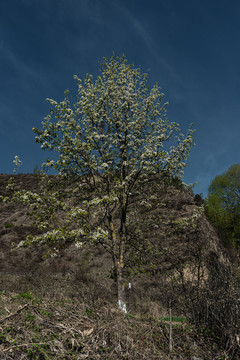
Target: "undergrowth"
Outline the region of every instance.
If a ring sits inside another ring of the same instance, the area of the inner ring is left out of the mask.
[[[140,314],[123,314],[117,310],[108,306],[91,309],[85,304],[67,298],[59,301],[48,298],[42,298],[30,292],[17,294],[3,291],[0,294],[0,324],[1,328],[0,339],[0,358],[9,359],[33,359],[46,360],[57,359],[61,360],[96,359],[123,359],[127,360],[144,359],[191,359],[195,357],[203,359],[227,359],[215,343],[211,348],[208,343],[208,334],[201,329],[199,331],[187,322],[185,318],[177,316],[173,317],[173,321],[178,324],[173,329],[173,350],[169,354],[169,317],[158,319],[151,316],[140,316]]]

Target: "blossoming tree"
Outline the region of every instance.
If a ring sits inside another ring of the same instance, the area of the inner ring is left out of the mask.
[[[124,56],[120,58],[113,56],[109,59],[105,58],[100,68],[101,73],[94,82],[92,75],[87,74],[83,82],[75,75],[78,91],[75,104],[71,104],[68,91],[65,92],[64,101],[58,102],[47,98],[51,106],[50,114],[44,119],[41,129],[33,128],[36,135],[35,141],[41,144],[41,149],[55,152],[58,156],[53,160],[48,159],[44,165],[57,171],[61,180],[67,180],[74,195],[74,202],[62,201],[62,193],[55,191],[47,192],[45,187],[39,194],[16,192],[15,196],[42,213],[38,217],[39,226],[47,229],[44,234],[29,238],[20,245],[49,243],[55,251],[65,243],[74,242],[79,247],[90,241],[101,244],[111,254],[118,284],[118,307],[126,312],[124,290],[125,280],[124,275],[126,255],[133,242],[131,233],[128,228],[131,204],[137,194],[141,197],[144,186],[152,177],[160,179],[164,176],[181,177],[190,149],[193,144],[193,130],[190,128],[185,136],[181,134],[178,123],[169,122],[166,116],[167,103],[163,103],[163,96],[158,85],[148,86],[148,74],[142,74],[140,70],[129,64]],[[58,208],[64,215],[61,223],[55,221],[51,230],[49,219],[53,217]],[[139,244],[135,241],[136,252]]]

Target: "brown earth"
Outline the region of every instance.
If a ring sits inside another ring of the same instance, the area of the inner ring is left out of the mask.
[[[1,293],[0,314],[0,324],[2,332],[0,339],[0,359],[156,359],[237,359],[236,338],[233,342],[234,350],[227,352],[225,345],[208,333],[201,332],[187,320],[178,324],[174,323],[174,350],[170,355],[168,349],[169,332],[168,323],[160,319],[168,315],[168,305],[171,300],[173,315],[193,319],[196,303],[203,301],[206,284],[229,270],[232,261],[226,249],[223,248],[217,234],[204,215],[199,218],[196,228],[188,232],[178,230],[166,220],[190,218],[197,206],[190,190],[180,190],[172,186],[163,194],[163,207],[152,210],[146,215],[156,219],[156,227],[151,229],[151,235],[156,241],[161,251],[152,270],[132,279],[132,288],[127,293],[129,314],[124,316],[114,309],[117,301],[116,283],[110,275],[112,264],[111,257],[99,246],[92,245],[80,250],[73,245],[61,251],[58,257],[43,259],[43,250],[38,248],[16,249],[16,245],[29,234],[36,234],[40,231],[34,227],[25,207],[15,203],[0,203],[0,289]],[[35,191],[39,189],[39,176],[32,174],[13,175],[17,188]],[[10,175],[0,174],[0,195],[4,196],[8,194],[6,188]],[[141,209],[137,209],[135,213],[137,224],[141,219]]]

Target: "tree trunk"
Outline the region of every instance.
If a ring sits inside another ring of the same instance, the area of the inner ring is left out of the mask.
[[[117,274],[118,296],[118,308],[124,312],[125,313],[127,313],[126,303],[125,296],[125,283],[123,278],[124,258],[125,253],[126,233],[126,199],[124,202],[124,197],[122,197],[121,202],[121,222],[119,234],[119,260],[117,268]],[[125,167],[122,168],[125,170]]]
[[[120,241],[120,245],[118,249],[117,242],[117,238],[113,223],[112,221],[111,214],[109,214],[109,223],[111,232],[112,246],[112,253],[114,266],[116,270],[117,280],[117,286],[118,294],[117,292],[118,300],[118,308],[125,313],[127,313],[124,288],[125,286],[123,278],[123,272],[124,262],[123,258],[124,252],[124,243],[121,239]]]
[[[117,279],[118,297],[118,308],[125,313],[127,313],[126,303],[125,296],[125,286],[123,278],[122,269],[123,271],[123,259],[121,254],[120,259],[120,260],[117,265]]]

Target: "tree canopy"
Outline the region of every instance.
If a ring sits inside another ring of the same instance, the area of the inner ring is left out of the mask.
[[[128,65],[126,57],[118,58],[112,57],[109,61],[105,58],[101,68],[102,76],[98,76],[94,83],[92,75],[88,74],[83,81],[74,75],[78,88],[77,102],[71,106],[68,90],[66,91],[64,100],[59,103],[51,99],[47,99],[52,106],[50,113],[45,119],[42,129],[33,129],[36,134],[36,142],[42,143],[41,149],[55,150],[59,155],[58,161],[49,161],[46,165],[57,170],[59,174],[68,175],[79,175],[88,177],[119,171],[129,181],[136,172],[147,173],[157,173],[164,170],[168,171],[171,175],[181,176],[193,141],[192,137],[193,131],[189,130],[186,137],[180,133],[179,124],[167,121],[166,114],[167,102],[163,103],[164,94],[156,83],[151,89],[147,86],[148,74],[141,74],[140,69],[135,69],[133,65]],[[169,142],[169,147],[163,146]]]
[[[118,295],[119,307],[125,312],[124,287],[126,277],[127,257],[128,253],[135,254],[137,259],[134,263],[137,267],[144,256],[143,251],[150,251],[151,246],[143,236],[137,236],[137,227],[131,227],[133,220],[131,216],[133,204],[140,200],[147,210],[151,204],[151,197],[145,185],[154,180],[158,184],[165,178],[181,177],[193,142],[193,131],[191,127],[184,136],[180,131],[179,124],[168,120],[166,114],[167,102],[163,102],[163,94],[157,84],[150,87],[148,83],[148,74],[142,74],[140,70],[129,64],[124,56],[120,58],[113,56],[109,59],[104,58],[100,70],[100,74],[95,81],[88,73],[83,81],[74,75],[78,89],[75,103],[72,104],[70,95],[68,90],[62,102],[47,99],[51,106],[50,114],[43,120],[41,129],[34,128],[36,142],[41,144],[41,149],[52,151],[57,154],[57,158],[47,160],[44,164],[44,168],[56,170],[59,176],[59,182],[64,180],[73,185],[67,188],[73,192],[72,201],[62,201],[63,191],[57,192],[56,188],[49,193],[44,186],[38,195],[27,192],[15,192],[15,197],[32,207],[38,212],[37,219],[40,227],[47,230],[44,234],[29,238],[20,245],[40,244],[47,243],[55,252],[66,244],[73,242],[79,247],[91,241],[100,244],[111,254],[118,283]],[[56,219],[56,211],[61,212],[61,223],[51,220]]]
[[[208,215],[211,221],[217,228],[220,234],[226,243],[229,242],[233,243],[237,246],[239,246],[240,238],[240,164],[235,164],[230,167],[227,171],[222,174],[215,177],[209,187],[209,193],[206,202]]]

